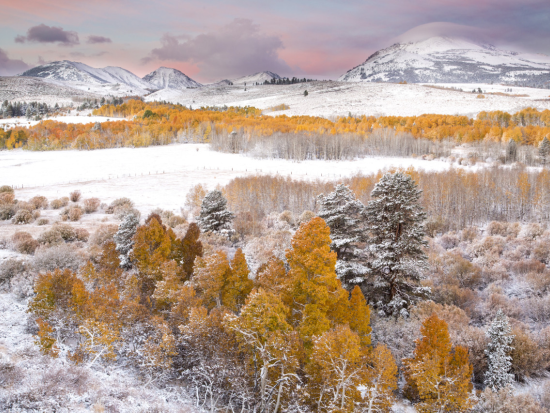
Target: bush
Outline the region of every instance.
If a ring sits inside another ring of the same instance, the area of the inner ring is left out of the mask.
[[[62,218],[63,221],[67,221],[67,220],[75,222],[79,220],[81,217],[83,213],[82,209],[77,205],[71,205],[63,210],[60,214]]]
[[[48,201],[46,197],[42,196],[35,196],[29,200],[29,203],[33,205],[35,210],[36,209],[47,209],[48,205]]]
[[[68,224],[61,223],[57,223],[50,229],[53,231],[57,231],[65,242],[71,242],[76,240],[77,238],[75,229],[70,225]]]
[[[475,413],[486,413],[490,412],[507,413],[546,413],[545,409],[538,404],[530,394],[523,394],[515,395],[506,388],[494,393],[491,389],[486,388],[481,395],[480,402],[471,410]]]
[[[291,211],[287,210],[285,210],[278,217],[280,221],[285,222],[290,226],[292,227],[295,225],[295,221],[294,216]]]
[[[89,238],[90,234],[89,233],[86,229],[82,228],[76,228],[75,230],[76,240],[83,242],[87,242]]]
[[[37,221],[37,225],[41,226],[49,224],[49,220],[44,218],[42,218]]]
[[[3,220],[8,220],[12,218],[15,215],[16,211],[14,205],[4,204],[0,204],[0,219]]]
[[[122,197],[124,198],[119,198],[113,201],[109,206],[106,211],[106,213],[111,214],[115,213],[115,209],[123,207],[124,208],[132,208],[134,207],[134,203],[128,198]]]
[[[31,237],[30,238],[22,240],[15,244],[15,247],[18,252],[22,254],[27,254],[31,255],[35,253],[36,249],[40,246],[39,242]]]
[[[170,227],[173,228],[177,227],[179,225],[185,224],[187,221],[183,217],[176,215],[174,215],[168,219],[167,222]]]
[[[99,199],[97,198],[88,198],[90,199],[85,199],[83,202],[84,208],[84,212],[88,214],[91,213],[96,212],[101,204]]]
[[[298,220],[298,224],[301,224],[309,222],[312,219],[316,216],[314,212],[307,210],[300,215],[300,216]]]
[[[535,223],[530,223],[524,228],[523,233],[523,237],[529,239],[535,239],[541,236],[544,232],[542,228],[539,224]]]
[[[76,191],[71,192],[69,196],[70,200],[73,202],[77,202],[79,201],[81,197],[81,192],[78,190],[74,190]]]
[[[14,189],[11,186],[7,185],[2,185],[4,186],[0,186],[0,193],[14,193]]]
[[[0,204],[12,204],[14,201],[15,197],[14,193],[10,193],[6,192],[7,193],[0,193]]]
[[[63,269],[68,268],[76,272],[82,263],[82,259],[75,247],[69,244],[62,244],[47,249],[41,248],[36,251],[33,264],[37,271],[53,271],[58,268]]]
[[[33,216],[31,212],[26,209],[19,209],[15,214],[12,219],[13,224],[26,224],[30,223],[33,219]]]
[[[59,231],[58,231],[54,228],[52,228],[42,233],[38,238],[38,242],[46,247],[50,247],[58,245],[63,243],[64,241]]]
[[[70,198],[64,197],[62,198],[53,200],[51,203],[51,207],[54,209],[59,209],[68,205],[69,199]]]
[[[11,280],[16,276],[28,270],[28,266],[25,261],[13,258],[8,259],[3,261],[0,265],[0,291],[9,291]]]
[[[22,201],[20,201],[16,203],[15,206],[17,210],[22,209],[23,209],[27,210],[31,212],[35,210],[36,209],[33,203]]]
[[[113,241],[113,236],[118,230],[118,226],[113,224],[103,224],[98,227],[92,236],[90,240],[91,244],[94,245],[101,246],[106,242]]]

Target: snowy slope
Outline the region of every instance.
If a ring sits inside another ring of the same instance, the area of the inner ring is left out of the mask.
[[[119,85],[129,92],[136,94],[145,94],[152,90],[158,89],[149,83],[123,68],[110,66],[105,68],[94,68],[83,63],[64,60],[50,63],[44,65],[38,66],[23,73],[19,76],[34,77],[38,77],[52,81],[65,83],[70,86],[85,90],[88,87],[95,90],[99,86]]]
[[[202,86],[201,84],[190,78],[179,70],[171,68],[161,67],[160,68],[143,77],[143,81],[153,85],[157,89],[175,89],[177,90],[189,88],[197,88]]]
[[[550,57],[545,55],[525,54],[498,49],[490,45],[474,43],[463,39],[447,37],[432,37],[422,41],[405,43],[397,43],[372,55],[362,64],[352,69],[340,77],[340,81],[393,82],[405,81],[412,83],[499,83],[516,84],[521,86],[550,87]]]
[[[246,83],[250,85],[257,83],[263,84],[265,80],[270,81],[273,79],[281,79],[281,76],[275,73],[268,71],[260,72],[252,75],[246,76],[232,80],[232,84],[242,84]]]

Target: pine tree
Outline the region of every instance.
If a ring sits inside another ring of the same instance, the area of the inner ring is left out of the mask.
[[[550,155],[550,142],[547,138],[545,136],[539,145],[539,155],[541,159],[541,164],[546,165],[548,158]]]
[[[198,218],[199,225],[204,232],[210,232],[228,235],[232,232],[231,224],[234,217],[234,214],[227,210],[227,202],[220,190],[213,190],[206,195],[202,203],[200,215]]]
[[[408,316],[408,307],[413,303],[427,296],[430,290],[419,285],[426,267],[427,258],[422,248],[426,245],[423,223],[426,217],[418,201],[422,193],[409,175],[398,172],[385,174],[376,185],[371,194],[372,199],[368,204],[365,210],[370,235],[369,248],[372,258],[370,264],[373,278],[368,288],[369,300],[381,311],[387,314]]]
[[[486,334],[490,341],[485,352],[488,358],[488,369],[484,380],[485,385],[494,391],[510,386],[513,382],[513,374],[509,374],[512,364],[512,359],[510,354],[513,349],[511,345],[514,337],[511,333],[511,328],[507,318],[499,309]]]
[[[365,232],[366,223],[363,215],[364,205],[356,199],[352,191],[345,185],[339,184],[332,193],[326,196],[320,195],[318,199],[320,206],[318,216],[324,219],[326,223],[330,228],[331,248],[337,255],[336,274],[346,288],[352,288],[356,284],[363,282],[369,270],[364,263],[365,257],[357,244],[365,241]]]
[[[134,243],[133,238],[139,225],[139,219],[133,214],[127,214],[124,218],[120,225],[118,230],[114,237],[116,244],[116,249],[119,253],[120,262],[122,267],[127,269],[131,267],[130,254],[133,248]]]

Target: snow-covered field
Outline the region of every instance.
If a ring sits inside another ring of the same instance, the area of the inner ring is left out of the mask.
[[[261,109],[265,109],[284,103],[290,106],[289,110],[270,112],[269,115],[307,115],[329,117],[344,116],[348,114],[374,116],[412,116],[430,113],[434,114],[463,115],[474,117],[481,111],[501,110],[512,113],[528,107],[533,107],[541,110],[550,109],[550,90],[528,88],[512,87],[512,94],[527,95],[527,97],[485,95],[485,99],[480,99],[470,91],[479,87],[486,92],[502,92],[509,87],[483,84],[433,84],[428,86],[456,87],[463,88],[464,92],[434,88],[418,84],[368,83],[342,82],[314,82],[280,86],[272,85],[248,86],[245,91],[244,85],[232,86],[209,86],[197,89],[189,89],[181,91],[166,89],[151,94],[145,97],[146,101],[167,101],[197,108],[203,106],[253,106]],[[304,90],[308,90],[308,97],[304,96]]]
[[[299,179],[320,179],[335,180],[361,172],[369,173],[392,167],[413,167],[428,170],[443,170],[451,166],[447,162],[435,160],[431,161],[408,158],[364,158],[353,161],[296,161],[258,159],[238,154],[230,154],[211,151],[207,144],[176,144],[172,145],[140,148],[107,149],[95,151],[55,151],[37,152],[18,150],[0,152],[0,185],[13,185],[16,189],[16,196],[23,200],[39,194],[51,199],[67,195],[76,188],[82,191],[84,197],[97,197],[106,203],[120,197],[130,197],[143,214],[158,207],[178,211],[184,204],[186,195],[190,188],[199,183],[204,184],[210,189],[226,184],[235,177],[257,174],[269,174],[293,177]]]
[[[69,124],[76,124],[101,123],[107,121],[121,121],[126,119],[120,118],[111,118],[99,116],[87,116],[86,112],[81,112],[80,115],[73,115],[49,117],[44,120],[52,120]],[[41,121],[28,120],[24,117],[19,117],[17,118],[0,119],[0,127],[2,127],[6,130],[15,127],[25,127],[34,126]]]

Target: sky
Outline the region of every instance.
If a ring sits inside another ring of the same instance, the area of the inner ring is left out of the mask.
[[[294,76],[321,79],[334,79],[366,60],[373,53],[398,41],[440,35],[459,35],[514,50],[550,54],[550,0],[275,0],[203,0],[199,1],[173,0],[0,0],[0,75],[13,75],[35,66],[57,60],[79,61],[95,67],[122,66],[141,77],[162,66],[177,68],[199,82],[210,82],[238,77],[268,70],[283,76]]]

